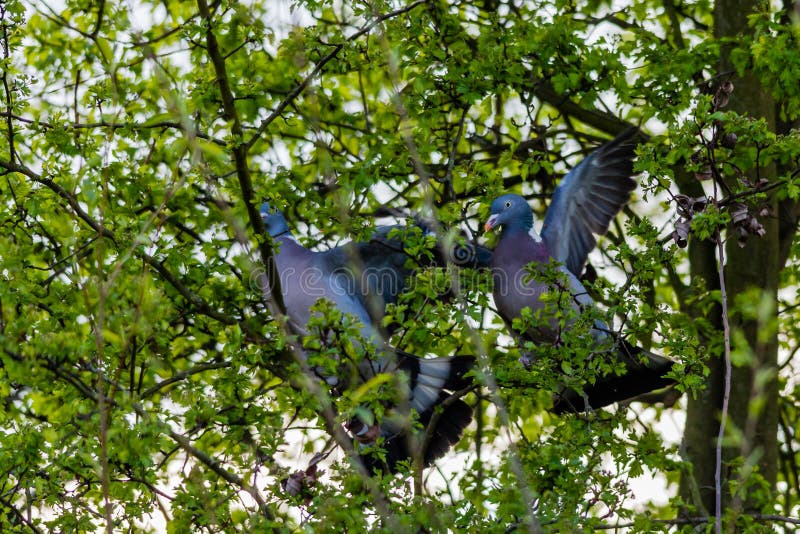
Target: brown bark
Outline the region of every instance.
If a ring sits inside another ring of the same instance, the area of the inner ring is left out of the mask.
[[[682,443],[683,454],[692,464],[692,472],[685,473],[681,480],[680,494],[702,514],[713,514],[714,508],[715,452],[714,443],[719,427],[708,422],[717,420],[722,405],[724,368],[721,351],[715,349],[707,363],[710,370],[705,389],[698,393],[697,397],[688,396],[687,420]],[[701,241],[691,238],[689,245],[690,275],[693,280],[703,282],[703,286],[706,291],[719,290],[720,286],[717,270],[717,246],[712,240]],[[704,195],[701,184],[688,173],[676,170],[676,182],[682,193],[692,197]],[[704,306],[697,306],[686,311],[694,317],[707,319],[714,330],[722,332],[721,307],[717,305],[712,308],[709,316],[704,316]],[[700,341],[707,349],[712,350],[711,340],[707,337]]]
[[[727,478],[740,478],[727,463],[740,456],[758,458],[757,467],[770,485],[775,486],[777,470],[778,387],[775,375],[777,371],[777,337],[771,324],[776,318],[777,288],[779,271],[782,263],[779,224],[776,218],[761,218],[766,234],[762,237],[750,237],[744,247],[740,247],[733,232],[727,241],[725,275],[732,332],[741,331],[749,347],[733,347],[733,351],[745,349],[751,354],[750,363],[732,368],[729,404],[728,434],[740,432],[744,441],[724,449],[722,476],[723,506],[750,508],[753,503],[733,500],[725,492],[729,489]],[[681,491],[685,499],[698,505],[710,514],[715,513],[715,455],[724,391],[725,366],[720,355],[713,355],[708,364],[710,369],[706,390],[695,399],[689,399],[683,446],[687,456],[693,466],[693,473],[686,473],[682,480]],[[749,117],[765,119],[770,128],[775,128],[775,103],[752,74],[747,73],[742,77],[732,78],[735,88],[728,108]],[[719,0],[715,6],[715,36],[719,38],[750,34],[752,30],[747,27],[747,14],[755,11],[758,4],[753,0]],[[695,243],[690,255],[692,275],[705,279],[709,289],[718,288],[715,246],[710,243]],[[737,312],[737,298],[752,291],[761,299],[773,304],[764,323]],[[732,70],[728,56],[730,48],[723,47],[720,68],[721,72]],[[755,385],[756,376],[763,371],[771,372],[772,376],[766,383]],[[761,167],[760,177],[776,179],[774,168]],[[721,323],[718,309],[711,321],[718,327]],[[769,202],[776,214],[777,203],[773,197]]]
[[[748,455],[753,452],[760,454],[758,465],[764,478],[774,487],[777,474],[778,387],[777,376],[777,334],[773,324],[777,319],[777,290],[780,265],[780,238],[778,220],[771,217],[761,219],[766,233],[762,238],[750,238],[744,247],[740,247],[734,238],[727,242],[726,278],[730,294],[733,298],[757,287],[761,298],[770,303],[772,307],[764,324],[736,313],[731,317],[732,329],[742,329],[752,354],[752,364],[733,368],[730,410],[731,424],[745,434],[740,450],[728,450],[725,459],[729,459],[741,453]],[[730,108],[740,113],[763,119],[774,132],[776,103],[753,74],[748,73],[734,82],[737,87]],[[720,38],[751,32],[745,16],[731,16],[732,13],[752,13],[758,8],[759,2],[752,0],[720,0],[715,8],[715,35]],[[772,373],[772,377],[763,385],[755,385],[756,376],[763,371]],[[721,70],[733,69],[728,57],[728,50],[723,49]],[[761,176],[771,179],[776,179],[774,167],[761,168]],[[753,411],[756,400],[763,400],[763,409],[758,412]],[[769,202],[773,213],[777,213],[777,203],[773,195]]]

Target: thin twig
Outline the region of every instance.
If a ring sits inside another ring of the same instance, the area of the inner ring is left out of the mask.
[[[176,129],[186,134],[200,138],[222,147],[227,146],[227,144],[224,140],[218,139],[200,131],[195,127],[194,131],[190,130],[186,124],[169,120],[139,123],[135,122],[100,121],[89,123],[83,123],[78,121],[77,115],[72,123],[57,124],[42,120],[29,118],[18,115],[8,111],[0,111],[0,117],[45,129],[65,128],[75,130],[104,128],[114,130],[123,129],[137,131],[141,130],[162,129]]]
[[[688,518],[666,519],[649,519],[650,523],[662,525],[673,525],[677,526],[684,525],[701,525],[709,522],[710,517],[690,517]],[[770,514],[746,514],[747,516],[757,520],[773,522],[781,522],[796,525],[800,525],[800,518]],[[592,530],[612,530],[635,527],[639,524],[633,522],[627,523],[620,523],[609,525],[593,525]]]
[[[15,132],[13,123],[10,117],[6,116],[7,126],[7,136],[9,156],[9,161],[13,162],[16,158],[15,149]],[[7,62],[9,59],[8,30],[5,22],[6,8],[4,4],[0,8],[0,18],[3,22],[2,27],[2,37],[3,57]],[[13,99],[11,90],[8,81],[8,71],[4,68],[2,76],[2,82],[6,97],[7,114],[9,114],[13,108]]]
[[[388,19],[407,13],[419,6],[428,3],[430,0],[419,0],[402,8],[377,17],[355,33],[347,38],[344,42],[338,44],[316,64],[315,68],[281,101],[268,117],[264,119],[251,139],[244,144],[245,150],[249,151],[252,147],[260,138],[270,125],[283,111],[288,106],[304,91],[325,65],[329,62],[343,49],[345,44],[351,42],[372,30],[377,25]]]
[[[139,416],[148,421],[157,423],[183,450],[209,468],[226,481],[237,486],[248,493],[256,502],[262,514],[270,520],[274,520],[274,516],[258,490],[254,487],[250,485],[243,479],[237,475],[225,469],[218,460],[192,445],[189,439],[182,435],[174,431],[168,423],[155,419],[141,406],[137,403],[132,403],[132,406]]]
[[[722,528],[722,456],[723,442],[728,411],[731,386],[731,375],[732,371],[731,360],[730,330],[727,301],[727,295],[724,271],[724,250],[722,238],[718,229],[715,236],[718,249],[718,274],[720,283],[724,346],[725,373],[722,410],[720,417],[720,426],[716,446],[715,469],[715,534],[721,534]]]
[[[462,113],[458,125],[458,129],[455,137],[452,143],[444,181],[445,181],[445,197],[454,202],[456,201],[455,189],[453,183],[453,172],[455,164],[458,145],[462,137],[469,107],[465,106],[462,110]]]
[[[16,518],[20,523],[24,525],[36,534],[41,534],[44,532],[38,528],[30,519],[25,517],[16,507],[10,500],[0,499],[0,504],[3,504]]]
[[[177,373],[172,376],[157,383],[150,387],[139,395],[139,398],[146,398],[158,392],[162,389],[170,385],[185,379],[196,374],[210,370],[213,370],[231,367],[231,362],[224,362],[214,362],[199,364],[193,367]]]
[[[236,141],[232,148],[232,153],[239,185],[251,225],[257,235],[265,235],[265,227],[255,202],[253,184],[247,157],[249,147],[247,143],[239,141],[243,139],[244,132],[239,114],[235,105],[235,98],[231,87],[223,54],[214,31],[215,25],[207,0],[197,0],[197,5],[202,18],[205,22],[207,51],[216,75],[216,80],[220,93],[224,118],[231,122],[231,134]],[[286,313],[276,264],[270,240],[263,240],[259,245],[262,262],[267,271],[266,276],[269,283],[269,292],[266,296],[268,305],[273,316],[280,321]]]

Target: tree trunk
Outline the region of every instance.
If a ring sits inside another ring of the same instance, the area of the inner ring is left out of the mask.
[[[779,226],[776,217],[760,218],[766,233],[763,237],[751,236],[741,248],[734,233],[729,231],[726,246],[725,279],[728,305],[731,310],[730,324],[732,333],[741,332],[748,347],[731,347],[735,351],[750,353],[749,362],[733,367],[729,404],[728,435],[740,435],[743,439],[730,441],[723,453],[722,491],[729,491],[728,478],[740,479],[742,472],[733,472],[727,462],[743,455],[745,464],[754,462],[763,477],[774,488],[777,471],[778,384],[777,379],[777,335],[775,331],[778,277],[781,266],[780,255]],[[688,502],[696,502],[697,498],[708,513],[713,515],[715,511],[715,453],[724,389],[725,366],[723,360],[715,358],[709,364],[710,372],[707,388],[697,399],[689,399],[683,447],[694,468],[693,474],[686,473],[681,484],[681,493]],[[742,77],[732,76],[735,89],[731,96],[729,109],[754,118],[763,118],[772,130],[775,126],[775,101],[764,91],[757,77],[747,73]],[[715,37],[722,38],[748,34],[747,14],[754,12],[758,3],[752,0],[719,0],[715,7]],[[692,274],[705,278],[709,289],[716,288],[710,277],[716,278],[715,251],[708,250],[708,244],[695,244],[695,253],[690,252]],[[756,504],[749,501],[746,493],[734,497],[723,493],[723,506],[751,508]],[[737,311],[746,294],[747,302],[762,306],[760,319]],[[733,70],[729,60],[729,46],[721,49],[720,73]],[[774,167],[761,167],[760,177],[775,179]],[[775,197],[768,201],[774,213],[778,213]],[[721,317],[714,317],[714,323],[721,325]]]
[[[722,405],[724,382],[724,363],[720,354],[713,354],[708,362],[709,372],[705,389],[698,394],[696,398],[688,396],[686,423],[683,440],[683,453],[692,464],[692,472],[685,472],[681,480],[680,492],[684,500],[698,508],[697,513],[708,515],[714,513],[715,443],[719,426],[707,422],[717,421]],[[717,270],[716,245],[711,240],[699,241],[695,239],[689,243],[690,274],[693,280],[703,280],[707,291],[719,290],[720,286]],[[721,306],[714,306],[708,319],[714,328],[722,330]],[[702,313],[702,305],[688,312],[696,317]],[[704,339],[703,344],[708,348],[710,339]],[[688,178],[700,189],[699,183],[692,178]]]

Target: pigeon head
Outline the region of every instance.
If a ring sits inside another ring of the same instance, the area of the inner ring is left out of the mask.
[[[511,230],[522,230],[526,232],[532,228],[533,224],[533,218],[532,211],[525,198],[519,195],[513,194],[505,194],[495,199],[491,205],[491,215],[484,226],[487,232],[502,224],[504,231]]]
[[[264,202],[259,210],[266,229],[270,236],[274,238],[290,232],[289,228],[285,218],[281,211],[271,205],[267,202]]]

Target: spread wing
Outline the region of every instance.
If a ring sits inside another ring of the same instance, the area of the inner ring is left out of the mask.
[[[580,275],[589,252],[594,248],[596,241],[594,234],[601,235],[606,232],[611,221],[628,200],[637,183],[632,179],[634,150],[637,142],[638,129],[630,128],[608,143],[602,146],[586,158],[565,176],[556,190],[546,214],[541,234],[555,259],[565,264],[572,274]]]

